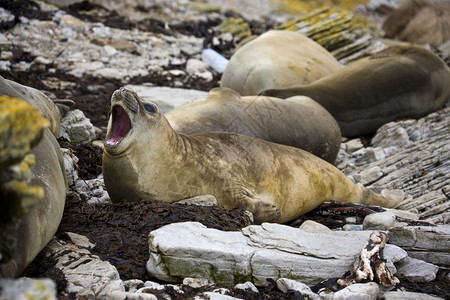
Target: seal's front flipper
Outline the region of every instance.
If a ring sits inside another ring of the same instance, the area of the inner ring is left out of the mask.
[[[259,198],[255,195],[249,190],[245,188],[236,188],[231,190],[232,197],[233,201],[233,207],[238,207],[249,211],[253,213],[255,223],[260,224],[264,222],[278,222],[281,217],[281,213],[279,209],[272,203],[263,200]]]

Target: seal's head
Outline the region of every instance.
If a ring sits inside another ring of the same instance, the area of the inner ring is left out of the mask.
[[[118,155],[126,152],[139,140],[143,142],[144,136],[151,138],[153,131],[156,135],[156,130],[160,127],[163,117],[157,105],[152,102],[144,102],[135,92],[122,88],[113,93],[111,100],[111,108],[105,144],[105,150],[111,155]],[[142,135],[143,131],[146,134]]]

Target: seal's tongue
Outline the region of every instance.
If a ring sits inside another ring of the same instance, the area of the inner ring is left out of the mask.
[[[108,144],[114,146],[118,144],[121,141],[131,128],[131,123],[130,119],[124,109],[121,106],[117,105],[113,107],[112,116],[112,124],[111,133],[109,139],[105,142]]]

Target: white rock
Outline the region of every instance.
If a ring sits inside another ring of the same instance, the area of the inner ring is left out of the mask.
[[[70,232],[66,232],[67,236],[70,238],[71,242],[78,246],[79,247],[89,249],[93,249],[95,246],[95,244],[90,242],[88,238],[85,236],[78,234]]]
[[[380,167],[376,166],[375,167],[367,169],[366,169],[359,174],[360,178],[359,181],[362,185],[366,185],[370,184],[374,182],[383,176],[383,173]],[[356,175],[355,178],[356,180]]]
[[[23,278],[11,279],[0,279],[0,299],[15,299],[19,300],[32,299],[41,299],[56,300],[56,284],[50,279],[43,278],[39,279],[34,279],[22,277]]]
[[[364,218],[363,225],[363,229],[366,230],[387,230],[392,227],[396,224],[396,216],[393,212],[387,211],[379,213],[375,213],[368,215]]]
[[[450,267],[450,256],[448,253],[448,249],[450,249],[450,225],[440,225],[435,227],[427,226],[402,226],[391,228],[389,233],[390,243],[397,245],[408,251],[410,257],[420,259],[435,264],[446,267]]]
[[[57,261],[55,267],[63,272],[68,282],[67,291],[76,293],[85,290],[87,295],[92,294],[88,290],[95,285],[97,286],[101,286],[120,279],[117,269],[108,262],[102,260],[98,257],[92,254],[86,249],[77,247],[76,245],[62,241],[57,240],[54,238],[47,246],[44,250],[48,256],[50,256]]]
[[[192,58],[188,60],[186,64],[186,72],[191,75],[195,75],[193,74],[205,72],[208,68],[208,63],[207,65],[204,61],[197,59]]]
[[[234,287],[237,289],[240,289],[245,291],[245,290],[249,289],[256,293],[259,293],[259,291],[253,283],[249,281],[246,282],[242,284],[238,284]]]
[[[78,174],[76,170],[77,168],[78,159],[73,153],[70,149],[62,148],[61,149],[63,155],[65,172],[68,184],[69,187],[74,186],[78,179]]]
[[[360,139],[352,139],[345,143],[344,142],[345,148],[345,149],[348,153],[352,153],[364,147]]]
[[[207,98],[207,92],[189,89],[174,88],[164,87],[153,87],[142,85],[127,85],[124,87],[134,91],[141,97],[145,100],[155,102],[159,107],[164,114],[174,108],[193,101],[198,99]]]
[[[142,280],[136,279],[132,279],[124,281],[124,284],[125,288],[127,291],[132,293],[137,291],[140,288],[144,286],[144,282]]]
[[[84,114],[81,110],[76,109],[70,111],[62,118],[59,136],[63,137],[71,142],[75,143],[84,144],[89,143],[94,140],[96,136],[94,127],[88,118]]]
[[[179,282],[186,277],[209,278],[218,284],[235,284],[239,282],[252,280],[257,286],[267,284],[266,278],[278,279],[282,277],[301,281],[306,284],[314,284],[331,277],[339,277],[351,268],[371,232],[343,232],[339,234],[331,233],[311,233],[284,225],[265,223],[259,226],[255,225],[246,227],[240,232],[225,232],[208,228],[197,222],[186,222],[167,225],[151,232],[149,236],[150,257],[147,263],[147,270],[150,275],[158,279],[166,281]]]
[[[304,231],[313,233],[314,232],[330,233],[333,231],[324,225],[311,220],[307,220],[303,222],[299,228],[300,229]]]
[[[438,266],[413,258],[407,257],[401,261],[396,265],[397,269],[397,275],[405,278],[411,281],[416,282],[429,282],[434,280],[438,271]]]
[[[287,293],[290,290],[294,290],[299,292],[303,295],[304,295],[308,296],[308,299],[315,300],[320,300],[320,296],[316,294],[306,285],[298,281],[293,280],[284,278],[281,278],[276,281],[278,289],[280,289],[283,293]]]
[[[214,282],[208,279],[204,278],[188,278],[190,277],[183,279],[183,282],[181,282],[185,285],[188,285],[193,288],[198,288],[214,284]]]
[[[379,287],[377,283],[371,282],[362,284],[360,283],[353,284],[337,292],[335,292],[332,299],[335,300],[377,300],[379,292]]]
[[[410,300],[414,299],[427,300],[437,300],[444,299],[439,297],[422,293],[411,292],[395,291],[391,291],[393,292],[388,292],[384,293],[381,299],[386,300]]]
[[[112,56],[118,52],[115,48],[109,45],[106,45],[102,47],[103,51],[107,54],[105,55]]]

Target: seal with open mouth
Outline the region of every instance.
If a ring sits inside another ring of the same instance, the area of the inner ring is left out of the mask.
[[[122,88],[113,93],[111,103],[111,115],[109,121],[103,157],[103,174],[106,187],[113,203],[123,200],[131,201],[148,200],[172,202],[191,197],[208,194],[214,195],[220,204],[227,208],[239,207],[250,211],[254,214],[255,222],[287,222],[313,209],[326,200],[346,201],[379,205],[389,207],[395,204],[388,199],[350,181],[345,175],[332,165],[317,157],[301,149],[273,143],[243,135],[226,133],[202,133],[186,135],[176,133],[155,103],[144,102],[133,92]]]

